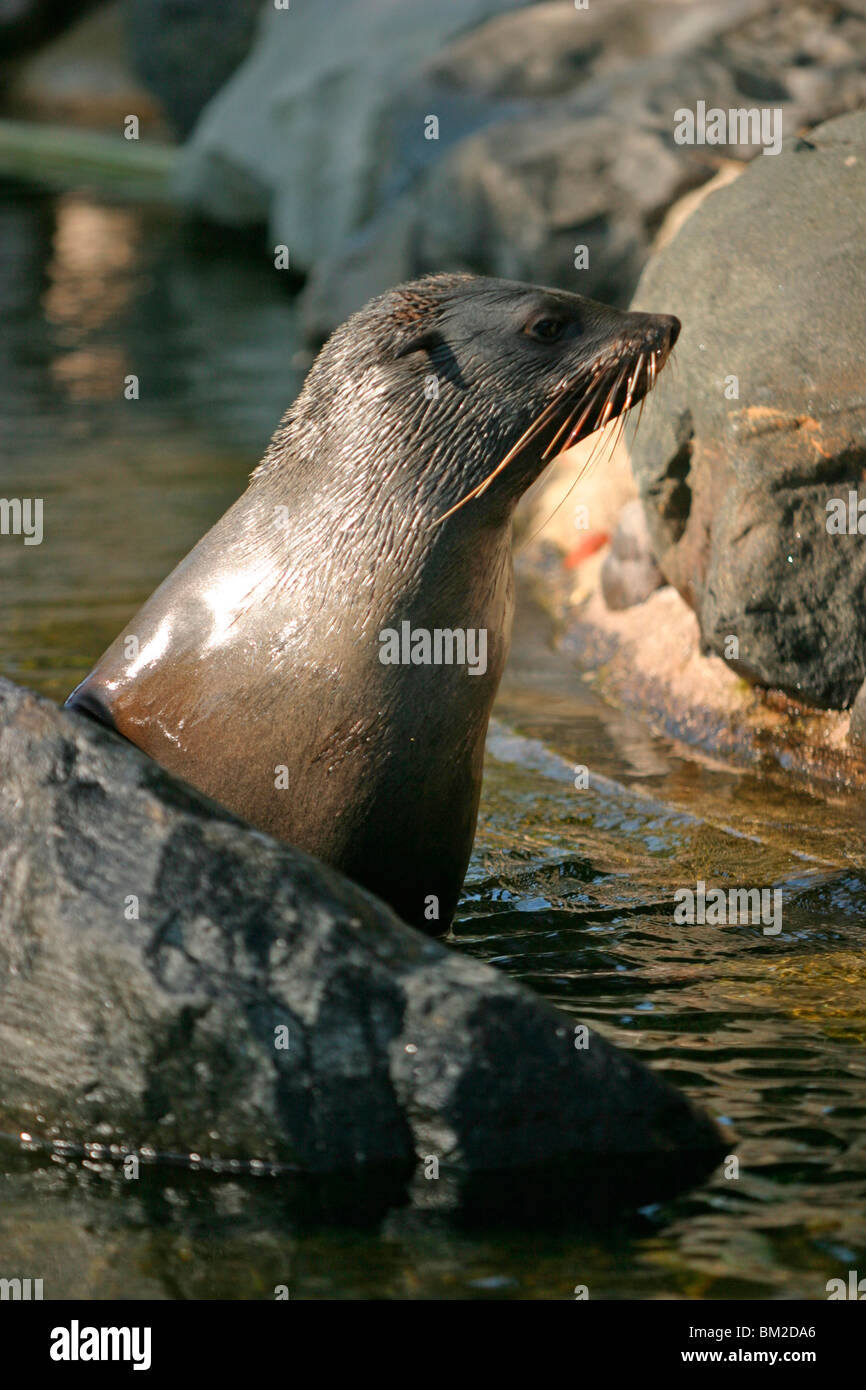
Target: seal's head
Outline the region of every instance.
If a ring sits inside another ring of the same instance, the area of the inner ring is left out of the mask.
[[[318,856],[386,899],[407,921],[429,930],[444,930],[452,918],[469,858],[480,792],[485,732],[508,647],[512,612],[511,517],[517,500],[554,454],[626,410],[649,390],[680,329],[673,317],[621,312],[561,291],[460,275],[442,275],[401,286],[376,299],[337,330],[318,356],[245,493],[161,585],[67,702],[111,726],[163,764],[255,825]]]
[[[415,498],[442,520],[487,491],[483,521],[508,514],[548,460],[629,409],[649,391],[677,338],[681,324],[672,316],[620,311],[566,291],[460,274],[442,274],[401,285],[375,299],[334,333],[313,364],[303,391],[275,439],[259,473],[278,466],[289,442],[294,453],[303,435],[313,444],[327,423],[331,444],[325,456],[331,470],[341,457],[351,468],[359,414],[376,418],[376,438],[365,440],[364,475],[379,474],[384,487],[401,486],[405,466],[414,470]],[[404,463],[395,469],[394,445]],[[339,438],[342,445],[337,459],[333,447]]]

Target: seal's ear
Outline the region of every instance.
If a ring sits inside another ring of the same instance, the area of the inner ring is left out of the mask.
[[[439,328],[430,325],[414,324],[403,329],[397,337],[395,345],[394,356],[398,359],[417,351],[431,353],[443,343],[443,337]]]

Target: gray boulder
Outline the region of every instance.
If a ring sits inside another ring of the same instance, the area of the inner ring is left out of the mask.
[[[756,147],[732,143],[715,146],[678,145],[673,138],[674,112],[702,100],[716,108],[778,107],[786,133],[866,101],[866,16],[848,15],[841,25],[835,3],[819,0],[806,15],[764,0],[745,0],[722,6],[711,0],[684,5],[666,0],[616,0],[581,12],[564,0],[497,16],[452,41],[383,102],[358,201],[364,217],[353,234],[316,256],[302,302],[308,334],[319,339],[369,297],[399,280],[435,269],[450,268],[562,286],[616,304],[628,303],[665,212],[682,194],[709,179],[723,157],[748,161]],[[439,120],[438,140],[422,138],[429,113]],[[588,265],[575,268],[575,247],[588,249]]]
[[[182,200],[207,216],[232,224],[268,223],[273,243],[288,245],[294,268],[311,275],[302,303],[308,336],[320,339],[369,298],[397,281],[448,268],[558,285],[623,305],[632,294],[664,213],[681,194],[711,178],[723,156],[747,160],[757,153],[750,145],[690,146],[674,142],[674,112],[702,100],[712,107],[780,107],[786,132],[856,107],[866,100],[866,15],[840,14],[835,0],[817,0],[807,11],[766,0],[693,0],[614,0],[577,11],[572,1],[466,0],[445,7],[414,0],[386,8],[361,0],[321,0],[314,6],[265,11],[249,56],[204,112],[182,156],[177,188]],[[590,264],[575,268],[575,247],[587,246]]]
[[[103,728],[0,679],[0,1132],[26,1132],[38,1140],[282,1164],[319,1174],[438,1158],[444,1174],[505,1173],[543,1163],[624,1164],[665,1187],[713,1164],[721,1142],[715,1126],[665,1081],[593,1033],[586,1048],[575,1047],[575,1022],[488,967],[459,955],[404,926],[385,906],[324,865],[247,827]]]
[[[866,543],[858,529],[828,530],[832,509],[862,491],[866,448],[866,247],[862,214],[866,204],[866,112],[828,122],[775,157],[759,158],[736,182],[710,195],[673,240],[646,268],[633,305],[678,314],[684,326],[676,351],[677,371],[665,370],[630,446],[658,565],[698,614],[704,644],[747,677],[823,707],[849,706],[866,676]]]
[[[319,257],[300,300],[304,326],[310,339],[319,340],[368,298],[396,282],[441,266],[502,278],[556,285],[614,304],[626,303],[649,252],[653,232],[668,207],[682,194],[708,177],[712,169],[706,157],[691,151],[683,158],[668,148],[665,136],[624,120],[619,114],[575,112],[564,106],[558,111],[505,120],[462,140],[400,197],[391,201],[334,255]],[[575,269],[576,247],[588,247],[588,268]]]
[[[397,5],[370,4],[368,0],[321,0],[281,10],[266,6],[249,56],[205,112],[183,154],[177,185],[180,198],[208,216],[233,225],[268,221],[276,242],[289,246],[294,266],[308,267],[321,255],[331,253],[364,215],[363,199],[371,165],[377,158],[374,129],[387,96],[400,88],[408,73],[454,34],[504,10],[515,8],[521,0],[461,0],[445,5],[431,5],[425,0],[403,0]]]

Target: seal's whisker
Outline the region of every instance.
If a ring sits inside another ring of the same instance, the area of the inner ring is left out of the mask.
[[[569,387],[567,381],[561,381],[554,396],[491,472],[452,507],[431,524],[437,525],[452,516],[468,502],[481,496],[521,450],[531,444],[551,421],[556,411],[562,407],[564,397],[574,394],[578,399],[540,456],[545,463],[558,452],[566,452],[578,438],[582,429],[598,406],[600,393],[607,387],[592,433],[599,432],[599,437],[587,461],[587,467],[594,462],[599,448],[603,449],[606,437],[604,431],[613,416],[617,396],[625,380],[626,386],[626,401],[617,413],[622,421],[631,407],[643,372],[646,379],[638,420],[639,424],[646,395],[655,385],[659,369],[659,358],[664,359],[660,350],[651,349],[648,358],[641,351],[631,374],[626,364],[616,375],[605,366],[597,366],[590,379],[585,373]],[[624,425],[612,436],[611,459]],[[582,403],[584,408],[575,424],[574,418]]]
[[[600,441],[606,440],[610,443],[609,461],[613,459],[614,452],[624,435],[629,411],[643,371],[646,365],[645,355],[641,352],[630,375],[627,368],[617,378],[608,399],[614,398],[625,374],[627,378],[625,403],[619,413],[617,429],[606,436],[603,429],[599,429],[599,439],[582,465],[566,492],[542,524],[520,543],[520,550],[528,545],[543,531],[565,503],[594,462]],[[573,434],[578,433],[593,407],[598,389],[583,411]],[[598,373],[590,385],[594,385],[604,373]],[[563,447],[563,452],[569,447],[570,438]],[[575,411],[568,418],[573,420]],[[640,401],[642,409],[644,397]]]
[[[604,461],[605,465],[610,464],[623,428],[625,415],[621,412],[617,419],[615,429],[602,433],[601,438],[604,442],[598,453],[598,460],[595,459],[595,449],[588,462],[588,467],[595,462]]]
[[[641,398],[637,421],[635,425],[635,434],[639,428],[642,417],[646,396]]]
[[[618,425],[612,436],[612,443],[608,458],[606,463],[611,463],[618,447],[623,438],[626,420],[626,414],[623,410],[618,418]]]
[[[522,550],[527,545],[539,535],[550,522],[569,498],[574,489],[581,480],[586,470],[586,464],[584,464],[573,480],[565,494],[556,505],[553,510],[543,523],[522,542],[518,548]]]
[[[589,469],[595,462],[603,448],[607,440],[608,436],[605,432],[605,427],[601,427],[596,433],[596,437],[594,441],[590,452],[584,465],[585,469]]]
[[[482,495],[493,481],[505,468],[520,450],[531,442],[549,421],[551,416],[561,404],[560,397],[555,397],[534,420],[491,473],[449,510],[431,524],[438,525],[452,515],[469,501]]]
[[[522,448],[526,447],[549,422],[551,417],[562,404],[562,397],[567,388],[563,382],[560,394],[551,400],[491,473],[479,484],[450,509],[432,524],[437,525],[452,515],[467,502],[481,496],[493,481],[505,468]],[[571,386],[571,392],[580,394],[578,401],[542,455],[542,459],[547,459],[556,444],[568,429],[581,402],[585,399],[586,393],[604,381],[605,368],[598,368],[588,383],[582,378]],[[593,395],[576,428],[578,431],[595,403],[596,391]],[[575,431],[571,431],[563,448],[567,448],[574,437]]]
[[[599,380],[601,376],[601,371],[597,371],[588,384],[585,384],[583,375],[577,382],[571,382],[571,393],[576,397],[574,406],[568,411],[564,422],[542,454],[542,460],[547,461],[552,451],[562,436],[569,428],[585,396],[587,390],[591,389]],[[530,492],[540,484],[544,474],[540,474],[533,484]],[[566,380],[561,384],[560,388],[564,393],[568,384]]]
[[[497,466],[464,500],[482,495],[493,480],[507,465],[523,447],[530,443],[546,424],[560,402],[557,398],[549,403],[518,440],[511,448]]]
[[[614,432],[607,432],[606,425],[597,430],[597,438],[594,444],[585,466],[588,469],[596,463],[599,458],[603,455],[606,445],[613,436]]]
[[[623,416],[627,413],[631,407],[634,393],[643,364],[644,360],[644,356],[642,352],[639,356],[633,372],[630,376],[628,381],[626,401],[623,410]]]
[[[627,373],[627,367],[624,367],[617,376],[610,387],[600,419],[599,424],[599,429],[603,430],[607,424],[614,406],[617,392],[623,380]]]
[[[483,480],[476,490],[478,494],[484,491],[493,479],[513,458],[520,449],[530,442],[543,428],[561,405],[561,399],[559,395],[548,403],[508,452],[493,471]]]
[[[558,442],[568,430],[582,402],[585,398],[586,392],[594,389],[603,376],[603,372],[600,368],[585,387],[581,382],[580,394],[567,418],[543,453],[542,458],[546,459],[552,455]]]
[[[563,452],[573,444],[578,436],[583,425],[591,413],[596,403],[598,395],[604,384],[603,379],[602,382],[590,398],[577,423],[570,432],[566,441],[563,447]]]
[[[571,439],[571,428],[575,415],[590,392],[594,393],[605,374],[605,368],[599,367],[588,381],[580,381],[574,388],[574,405],[566,419],[546,448],[543,457],[552,456],[557,444],[565,436]],[[560,453],[570,447],[565,442],[560,449]]]

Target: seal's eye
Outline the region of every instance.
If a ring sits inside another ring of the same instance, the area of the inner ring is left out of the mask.
[[[523,330],[526,335],[538,341],[545,343],[552,343],[559,339],[564,331],[565,325],[563,320],[550,317],[542,317],[527,323]]]

